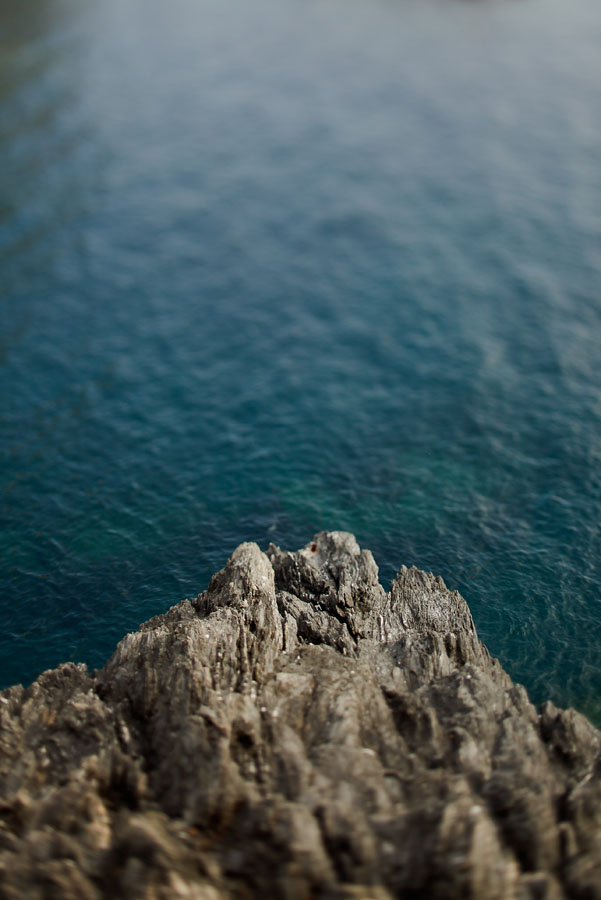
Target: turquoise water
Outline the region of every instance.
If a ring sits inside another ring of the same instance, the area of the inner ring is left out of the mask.
[[[469,600],[481,637],[535,699],[574,704],[601,721],[601,291],[601,10],[597,0],[494,0],[477,4],[443,0],[109,0],[98,3],[45,0],[6,1],[0,13],[0,229],[2,425],[2,572],[0,685],[24,681],[68,658],[101,665],[125,630],[200,589],[242,539],[297,548],[324,527],[351,530],[374,553],[386,586],[402,562],[439,572]]]

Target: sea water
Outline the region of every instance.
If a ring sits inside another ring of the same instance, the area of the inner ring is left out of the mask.
[[[122,635],[156,612],[200,591],[243,539],[297,549],[321,529],[351,530],[374,554],[386,587],[402,563],[432,570],[467,598],[483,641],[534,699],[574,705],[601,721],[601,9],[595,0],[172,0],[4,0],[0,14],[0,366],[2,388],[0,686],[29,681],[68,658],[100,667]]]

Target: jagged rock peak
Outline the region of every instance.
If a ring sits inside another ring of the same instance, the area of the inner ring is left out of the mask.
[[[198,598],[178,604],[123,639],[104,668],[93,674],[71,662],[43,675],[27,690],[17,686],[0,693],[0,898],[38,900],[211,900],[256,898],[347,900],[554,900],[601,897],[601,735],[580,714],[546,703],[539,712],[479,642],[466,601],[434,576],[403,566],[387,594],[380,585],[374,558],[347,532],[322,532],[296,553],[242,543]]]

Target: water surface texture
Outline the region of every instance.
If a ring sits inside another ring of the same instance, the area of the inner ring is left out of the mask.
[[[483,640],[538,702],[549,697],[601,719],[601,10],[597,0],[493,0],[476,4],[437,0],[107,0],[4,0],[0,14],[0,314],[2,379],[0,685],[24,681],[69,658],[101,666],[119,638],[149,616],[200,590],[242,539],[297,548],[323,528],[351,530],[376,557],[386,587],[402,562],[435,571],[467,597]]]

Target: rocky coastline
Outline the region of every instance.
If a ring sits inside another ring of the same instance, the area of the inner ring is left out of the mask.
[[[387,593],[379,584],[376,562],[349,533],[324,531],[297,553],[243,543],[197,599],[184,601],[125,636],[104,668],[92,674],[84,666],[68,663],[41,675],[27,690],[18,685],[0,693],[0,899],[5,900],[220,900],[226,898],[405,900],[601,900],[601,735],[582,715],[547,703],[537,710],[479,640],[466,602],[435,576],[403,567]]]

